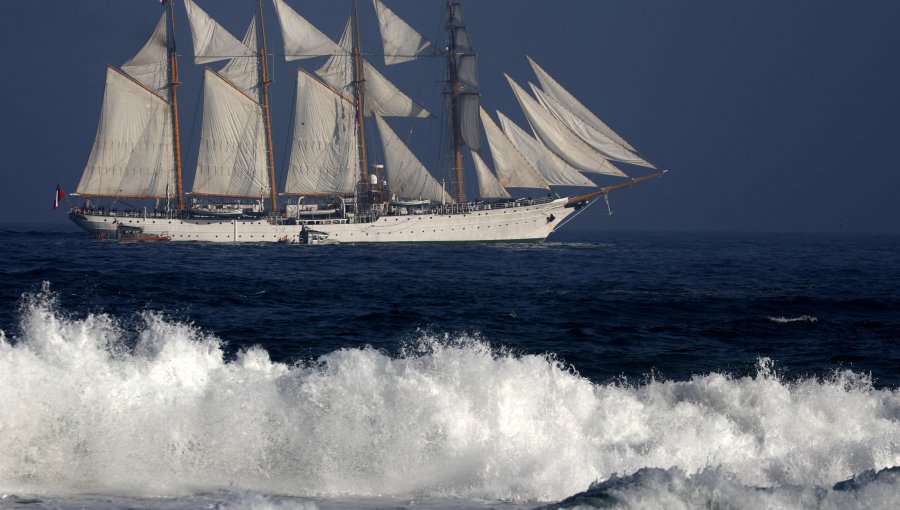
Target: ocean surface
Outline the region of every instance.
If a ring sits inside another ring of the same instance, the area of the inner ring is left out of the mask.
[[[90,240],[85,233],[56,227],[0,227],[0,508],[439,509],[499,508],[900,508],[900,236],[852,235],[562,232],[543,244],[482,244],[351,246],[225,245],[176,243],[132,244]]]

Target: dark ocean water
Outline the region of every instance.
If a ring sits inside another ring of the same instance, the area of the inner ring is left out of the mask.
[[[900,475],[886,470],[900,463],[900,236],[565,232],[542,244],[327,246],[181,244],[126,244],[92,241],[78,231],[0,228],[0,340],[0,408],[0,490],[9,505],[46,497],[49,506],[119,506],[83,496],[105,493],[124,498],[175,497],[137,505],[187,507],[211,502],[229,507],[295,506],[305,508],[392,506],[460,507],[549,504],[580,492],[587,506],[666,506],[669,496],[689,507],[752,501],[751,507],[890,507],[900,496]],[[859,488],[838,490],[836,483],[866,475]]]

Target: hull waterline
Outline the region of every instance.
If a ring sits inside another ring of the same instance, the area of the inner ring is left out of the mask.
[[[455,212],[448,215],[430,211],[422,214],[385,215],[368,222],[351,222],[345,219],[330,219],[310,220],[288,223],[285,218],[239,219],[195,218],[169,218],[158,216],[122,216],[85,212],[71,212],[70,217],[74,223],[96,237],[115,239],[120,228],[124,227],[140,229],[145,235],[164,236],[173,241],[191,241],[229,243],[258,243],[299,242],[304,226],[328,234],[328,238],[343,243],[474,242],[519,241],[542,241],[560,225],[563,220],[576,210],[566,206],[567,199],[561,198],[550,201],[525,205],[499,205],[488,208],[475,208],[470,212]]]

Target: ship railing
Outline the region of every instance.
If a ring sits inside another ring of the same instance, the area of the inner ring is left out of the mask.
[[[119,217],[124,218],[142,218],[165,219],[178,219],[186,217],[183,211],[172,210],[168,211],[130,208],[123,209],[112,207],[97,206],[99,207],[74,207],[70,208],[70,212],[77,214],[111,217],[115,218]]]
[[[478,211],[482,211],[511,208],[536,205],[552,202],[556,198],[550,197],[535,199],[521,199],[498,202],[471,202],[441,205],[432,207],[427,211],[432,214],[465,214]]]

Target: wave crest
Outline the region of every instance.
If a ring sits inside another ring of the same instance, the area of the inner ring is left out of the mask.
[[[844,370],[826,379],[782,380],[769,360],[762,360],[755,377],[737,377],[720,373],[696,376],[687,381],[651,381],[643,385],[591,383],[551,356],[519,355],[493,348],[478,338],[422,334],[419,344],[394,357],[373,349],[339,349],[309,363],[275,363],[261,347],[240,351],[232,361],[225,358],[222,341],[191,326],[148,312],[130,329],[109,316],[65,317],[48,290],[23,300],[20,337],[0,339],[0,492],[45,494],[100,492],[155,496],[231,490],[302,496],[367,496],[418,495],[548,502],[582,490],[594,481],[651,467],[697,473],[714,466],[749,486],[827,486],[866,470],[900,465],[900,397],[896,390],[875,390],[867,377]]]
[[[838,483],[830,490],[819,487],[805,487],[794,485],[782,485],[775,487],[757,487],[744,485],[735,474],[713,468],[707,468],[689,476],[679,468],[668,469],[644,468],[629,476],[614,476],[603,482],[594,484],[586,491],[567,498],[559,503],[544,507],[540,510],[574,509],[651,508],[798,508],[846,510],[880,508],[896,508],[898,490],[900,486],[900,466],[875,472],[869,471],[853,479]]]
[[[790,317],[778,316],[780,317],[769,316],[768,320],[772,322],[783,324],[800,322],[813,323],[818,322],[818,318],[814,316],[806,315],[795,317]]]

